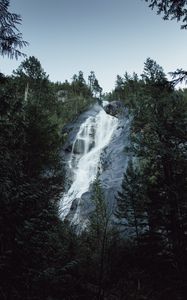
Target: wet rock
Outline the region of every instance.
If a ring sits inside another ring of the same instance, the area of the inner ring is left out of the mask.
[[[68,144],[70,145],[67,145],[66,149],[64,146],[64,151],[71,153],[72,151],[72,146],[74,145]]]
[[[122,102],[120,101],[113,101],[111,102],[105,106],[103,107],[106,113],[111,115],[113,116],[117,116],[121,114],[119,113],[122,113],[124,109],[124,106]]]
[[[75,141],[73,148],[73,153],[76,154],[80,154],[84,153],[85,145],[85,144],[84,140],[79,139]]]
[[[125,152],[125,147],[129,145],[129,135],[130,119],[126,117],[121,117],[119,120],[119,126],[109,144],[105,149],[102,154],[101,159],[101,173],[99,178],[104,191],[107,202],[109,206],[112,210],[115,210],[116,204],[116,200],[117,192],[121,190],[121,185],[123,178],[124,173],[126,170],[129,158],[129,154]]]
[[[122,106],[118,105],[113,111],[109,106],[109,111],[113,114],[118,114],[118,125],[112,138],[108,146],[102,151],[100,159],[100,174],[99,178],[102,186],[109,209],[114,212],[116,207],[116,200],[117,192],[121,190],[121,184],[123,179],[123,175],[126,170],[129,158],[129,154],[125,153],[125,149],[129,144],[129,136],[130,120],[128,112],[124,107],[122,110]],[[89,191],[83,194],[81,198],[75,199],[72,203],[70,211],[66,218],[77,227],[77,229],[80,233],[81,228],[85,228],[89,221],[89,217],[92,212],[94,208],[91,199],[91,186]],[[73,152],[75,156],[81,154],[84,149],[84,143],[80,138],[75,144],[75,138],[80,127],[87,117],[91,115],[95,116],[103,107],[97,106],[82,116],[80,116],[80,119],[75,122],[68,136],[67,142],[64,148],[66,152],[66,156],[68,161],[68,155],[70,148],[72,151],[72,146],[74,143],[74,147]],[[94,142],[95,134],[94,129],[90,134],[90,149],[94,147]]]

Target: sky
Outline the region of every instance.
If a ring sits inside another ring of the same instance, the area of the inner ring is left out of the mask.
[[[161,16],[156,14],[156,11],[152,11],[144,0],[28,0],[10,0],[10,11],[21,15],[22,19],[22,24],[19,28],[23,35],[23,39],[29,42],[29,46],[22,50],[29,56],[34,56],[39,59],[44,70],[52,81],[71,81],[73,74],[78,74],[79,70],[83,71],[86,81],[90,71],[94,71],[99,82],[105,92],[109,92],[114,88],[117,75],[123,76],[126,71],[131,74],[135,71],[139,76],[143,71],[144,63],[147,57],[151,57],[153,59],[164,68],[165,74],[178,68],[187,69],[187,59],[186,55],[187,43],[187,30],[180,30],[180,24],[175,21],[164,21]],[[9,76],[20,64],[23,58],[17,61],[1,57],[0,66],[0,71]]]

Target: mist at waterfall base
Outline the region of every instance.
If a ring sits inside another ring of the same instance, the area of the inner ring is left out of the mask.
[[[120,155],[118,155],[118,151],[123,152],[124,146],[118,142],[117,146],[115,139],[121,135],[120,127],[120,120],[106,113],[103,108],[97,105],[93,108],[87,112],[87,117],[79,126],[78,131],[75,136],[72,145],[72,150],[67,162],[67,167],[72,178],[72,182],[69,188],[63,195],[60,201],[60,215],[63,220],[71,214],[70,223],[76,225],[81,226],[82,228],[86,226],[87,218],[81,216],[84,214],[82,212],[85,199],[84,195],[89,192],[91,185],[95,179],[98,172],[101,174],[100,178],[102,186],[105,188],[107,184],[106,181],[110,180],[112,182],[108,183],[110,190],[114,184],[114,186],[118,180],[117,187],[121,182],[126,163],[123,157],[123,163],[120,163],[120,168],[118,168],[119,161],[115,166],[114,158],[111,157],[115,151],[117,155],[116,159],[120,160]],[[105,166],[110,163],[109,169]],[[113,148],[114,144],[118,150]],[[116,192],[116,187],[114,187],[114,192]],[[129,123],[127,119],[125,123]],[[120,170],[115,170],[116,167]],[[111,158],[112,158],[113,162],[111,162]],[[109,172],[111,173],[109,177]]]

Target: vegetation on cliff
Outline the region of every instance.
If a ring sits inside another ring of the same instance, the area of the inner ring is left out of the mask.
[[[131,142],[130,148],[123,150],[132,152],[132,159],[129,163],[122,185],[117,197],[116,217],[126,220],[123,226],[132,230],[132,234],[124,238],[111,221],[111,212],[108,211],[100,183],[97,177],[93,185],[93,202],[96,209],[90,217],[90,222],[87,230],[78,236],[67,222],[62,222],[59,217],[58,206],[59,195],[63,191],[64,171],[60,152],[66,136],[62,134],[63,127],[75,118],[101,95],[102,90],[92,70],[86,83],[82,71],[72,77],[72,82],[56,83],[51,82],[37,58],[31,56],[23,61],[11,77],[0,74],[0,212],[0,299],[8,300],[110,299],[118,299],[181,300],[186,299],[187,289],[186,279],[187,275],[187,148],[186,134],[187,128],[187,89],[175,89],[175,82],[169,82],[162,68],[153,60],[148,58],[145,63],[143,73],[139,78],[135,73],[131,75],[117,76],[116,88],[107,96],[109,100],[121,100],[128,109],[132,117],[130,138]],[[22,21],[19,15],[12,15],[8,12],[9,0],[1,0],[0,5],[1,12],[0,21],[2,29],[0,39],[0,51],[2,55],[8,55],[12,58],[24,55],[18,50],[26,45],[20,33],[15,36],[16,24]]]

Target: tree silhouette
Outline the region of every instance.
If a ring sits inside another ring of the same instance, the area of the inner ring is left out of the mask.
[[[149,3],[149,7],[152,9],[157,8],[157,14],[164,14],[163,19],[166,20],[172,20],[174,19],[178,21],[182,21],[181,29],[187,29],[187,0],[144,0]],[[177,69],[176,71],[168,73],[173,77],[172,84],[175,85],[184,81],[186,84],[187,80],[187,71],[182,69]]]
[[[14,13],[10,13],[8,10],[10,2],[9,0],[0,0],[0,54],[4,56],[5,55],[12,59],[14,58],[18,59],[19,56],[24,56],[26,55],[19,50],[18,50],[28,45],[28,43],[22,39],[22,35],[18,29],[16,25],[20,25],[22,20],[20,15]]]
[[[157,10],[157,14],[161,14],[165,15],[163,17],[164,20],[168,20],[171,19],[171,20],[175,19],[178,21],[182,21],[183,25],[181,25],[181,29],[187,29],[187,1],[185,0],[161,0],[144,0],[149,3],[149,7],[152,9],[156,8]]]

